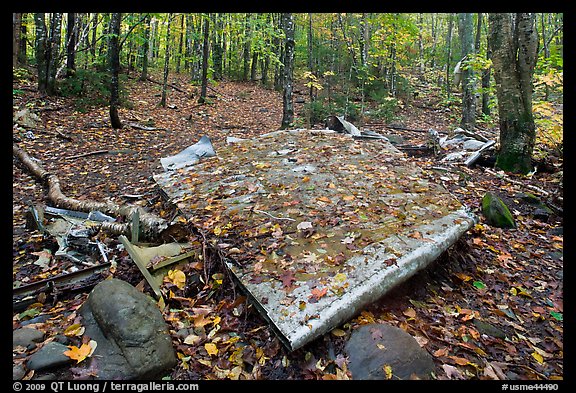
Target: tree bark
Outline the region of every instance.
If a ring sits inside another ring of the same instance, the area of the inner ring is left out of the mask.
[[[292,13],[282,13],[282,23],[286,37],[285,42],[284,70],[283,91],[283,116],[281,126],[282,130],[291,127],[294,119],[294,112],[292,92],[293,92],[293,79],[294,57],[295,44],[294,33],[294,22]]]
[[[465,62],[474,54],[473,27],[473,19],[471,13],[461,13],[459,16],[459,29],[462,47],[462,85],[463,89],[462,100],[462,110],[461,127],[470,131],[474,131],[475,123],[476,108],[475,101],[475,81],[473,67]]]
[[[66,77],[70,77],[75,74],[76,69],[75,60],[76,44],[78,33],[76,21],[76,13],[68,13],[67,21],[66,42],[67,59],[66,64]]]
[[[206,99],[207,92],[208,78],[208,71],[209,49],[209,18],[205,16],[204,22],[204,26],[203,30],[204,35],[203,44],[202,72],[201,87],[201,94],[198,103],[205,103]]]
[[[213,49],[212,56],[214,71],[213,76],[214,80],[218,81],[222,80],[223,76],[223,53],[224,53],[222,41],[223,41],[222,36],[223,24],[222,15],[219,13],[213,13],[212,45]]]
[[[451,89],[452,89],[450,81],[451,81],[451,59],[452,53],[451,49],[452,43],[453,18],[453,16],[451,13],[448,16],[448,28],[446,41],[447,51],[446,77],[446,93],[449,98],[451,95]]]
[[[144,42],[142,46],[142,70],[139,79],[141,81],[145,81],[148,76],[148,54],[149,50],[150,30],[150,24],[151,18],[149,14],[147,14],[145,22],[145,33]]]
[[[34,15],[36,32],[35,39],[35,54],[37,66],[38,80],[38,91],[42,94],[46,94],[47,86],[48,56],[47,37],[47,28],[45,20],[45,13],[35,13]]]
[[[20,47],[21,36],[22,22],[22,13],[13,13],[13,67],[19,67],[20,53],[19,55]]]
[[[118,110],[120,104],[119,93],[119,79],[120,59],[119,54],[120,50],[119,45],[119,40],[121,21],[121,13],[112,13],[110,22],[111,32],[109,40],[109,67],[111,75],[110,114],[111,126],[115,129],[119,129],[123,127],[119,117]]]
[[[532,109],[532,95],[533,91],[532,78],[537,57],[538,36],[535,27],[535,15],[530,13],[519,13],[514,15],[506,13],[490,13],[489,18],[489,31],[497,92],[500,130],[500,148],[497,156],[496,167],[509,172],[526,174],[532,170],[532,155],[536,137],[536,133]]]
[[[170,34],[172,17],[172,13],[169,13],[167,19],[167,27],[166,40],[165,55],[164,74],[162,92],[160,106],[165,107],[166,105],[166,101],[168,78],[169,70],[170,48],[169,41],[170,43]]]
[[[48,63],[47,78],[46,93],[49,95],[56,95],[56,75],[58,68],[59,53],[61,37],[62,13],[53,13],[51,17],[49,40],[49,50]]]

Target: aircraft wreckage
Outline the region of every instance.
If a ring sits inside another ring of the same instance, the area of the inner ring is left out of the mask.
[[[177,155],[161,159],[165,172],[153,176],[160,188],[190,222],[217,241],[229,269],[255,306],[270,323],[282,342],[291,350],[295,350],[346,321],[433,261],[476,223],[476,217],[436,181],[430,179],[385,138],[349,134],[325,130],[288,130],[272,132],[255,139],[244,140],[232,138],[214,151],[207,136]]]

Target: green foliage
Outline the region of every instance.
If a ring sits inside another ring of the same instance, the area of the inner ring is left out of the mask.
[[[21,82],[22,81],[30,78],[30,72],[25,68],[20,67],[18,68],[13,68],[13,81]]]
[[[534,152],[534,158],[545,158],[549,150],[554,150],[559,156],[563,155],[563,110],[560,108],[561,104],[555,104],[548,101],[537,101],[533,103],[534,120],[536,127],[536,144]]]
[[[65,97],[76,97],[75,103],[77,110],[82,111],[91,106],[108,105],[110,98],[110,76],[108,72],[104,72],[97,70],[85,70],[79,69],[73,75],[61,81],[58,86],[60,94]],[[120,87],[121,104],[127,105],[126,94]]]
[[[304,106],[305,112],[308,113],[310,121],[310,125],[319,124],[323,123],[328,116],[332,114],[332,110],[329,106],[324,104],[323,100],[314,100],[316,101],[306,103]]]
[[[391,97],[386,97],[380,103],[375,110],[371,111],[371,117],[378,119],[382,119],[387,122],[391,122],[397,118],[396,114],[399,108],[399,103],[397,98]]]

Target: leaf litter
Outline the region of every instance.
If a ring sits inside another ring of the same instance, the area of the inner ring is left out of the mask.
[[[230,279],[214,260],[218,247],[207,250],[205,256],[164,282],[165,304],[163,310],[180,362],[171,375],[175,379],[350,379],[342,346],[356,326],[377,322],[394,324],[416,337],[424,337],[423,346],[435,358],[438,379],[563,379],[563,233],[556,231],[563,226],[563,217],[552,214],[548,220],[536,219],[518,204],[515,212],[520,227],[504,231],[481,222],[428,268],[365,309],[353,319],[301,349],[291,353],[282,346],[269,327],[245,298],[235,291]],[[212,104],[199,107],[183,94],[172,90],[168,99],[179,103],[177,109],[161,108],[152,99],[140,102],[138,97],[153,97],[156,85],[130,82],[127,87],[135,108],[121,110],[121,118],[131,121],[147,121],[159,128],[153,131],[137,130],[127,126],[116,132],[107,126],[108,108],[92,108],[86,113],[75,112],[65,98],[44,98],[65,109],[41,113],[45,131],[66,130],[74,141],[65,141],[40,131],[35,139],[24,139],[21,144],[62,179],[67,192],[77,198],[108,199],[122,203],[125,195],[139,195],[138,203],[168,217],[175,211],[158,197],[150,174],[160,172],[159,158],[175,153],[207,132],[216,144],[229,136],[248,138],[276,129],[281,117],[278,94],[248,84],[224,82],[217,87],[228,100],[215,98]],[[30,175],[13,164],[13,280],[24,282],[42,279],[50,268],[57,275],[65,263],[47,252],[58,247],[25,227],[26,206],[43,200],[43,190]],[[409,159],[423,169],[428,179],[414,179],[413,188],[421,181],[441,182],[464,204],[480,212],[479,202],[485,190],[500,190],[513,199],[525,189],[479,168],[459,168],[462,176],[438,178],[433,157],[414,156]],[[66,332],[81,341],[81,321],[75,321],[75,312],[87,294],[69,293],[38,300],[23,311],[13,313],[13,327],[43,314],[49,318],[31,325],[51,335]],[[267,234],[279,238],[300,231],[311,238],[315,235],[313,221],[296,215],[305,202],[310,211],[319,206],[337,208],[338,198],[304,202],[295,195],[290,204],[297,221],[278,227],[275,219],[259,212],[259,226],[245,229],[252,238]],[[113,248],[117,241],[100,234],[100,240],[113,251],[116,268],[108,273],[149,291],[125,252]],[[416,111],[408,116],[412,128],[426,127],[432,120],[437,128],[449,129],[450,122],[436,114],[432,119]],[[554,175],[539,173],[528,179],[518,179],[553,193],[561,186]],[[225,235],[235,230],[217,216],[218,208],[207,215],[206,228],[219,228]],[[344,235],[333,244],[346,252],[365,236]],[[14,98],[14,107],[39,105],[40,99],[34,92]],[[297,259],[313,267],[314,258],[322,258],[322,245]],[[69,156],[113,147],[119,152],[65,160]],[[306,273],[295,270],[280,279],[287,289]],[[358,198],[352,186],[338,195],[342,202],[352,202]],[[360,222],[371,213],[360,210],[344,217]],[[268,110],[257,113],[245,106],[248,98]],[[258,184],[243,184],[247,192],[257,192]],[[265,258],[255,256],[263,269],[270,269]],[[240,256],[244,251],[240,245],[229,244],[228,251],[235,248]],[[417,140],[422,135],[403,132],[403,137]],[[317,297],[329,287],[313,287]],[[86,337],[75,346],[78,350],[89,343]],[[272,239],[263,246],[276,249]],[[202,235],[195,233],[197,244],[201,244]],[[75,356],[81,360],[85,350]],[[314,239],[324,243],[331,239]],[[290,192],[279,187],[277,192]]]

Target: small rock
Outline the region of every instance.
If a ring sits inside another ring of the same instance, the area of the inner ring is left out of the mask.
[[[73,360],[64,354],[64,352],[70,350],[66,345],[52,341],[46,344],[31,356],[27,363],[27,368],[37,371],[63,365],[71,362]]]
[[[349,358],[349,369],[354,380],[382,380],[387,379],[385,367],[389,366],[392,372],[392,379],[431,379],[431,375],[435,370],[433,358],[426,350],[422,349],[416,340],[410,334],[399,328],[385,324],[371,324],[362,326],[353,332],[345,348]]]
[[[505,339],[507,335],[506,334],[505,332],[498,328],[486,322],[477,319],[473,319],[473,323],[476,327],[478,329],[479,333],[489,335],[498,338]]]
[[[13,380],[20,380],[25,376],[26,372],[25,366],[22,364],[18,364],[13,366]]]
[[[36,344],[42,342],[44,338],[44,332],[31,328],[23,327],[13,331],[13,348],[20,346],[30,349],[35,348]]]
[[[498,196],[491,192],[487,192],[482,199],[482,211],[487,220],[488,224],[500,228],[516,228],[516,224],[510,211],[504,202]]]

